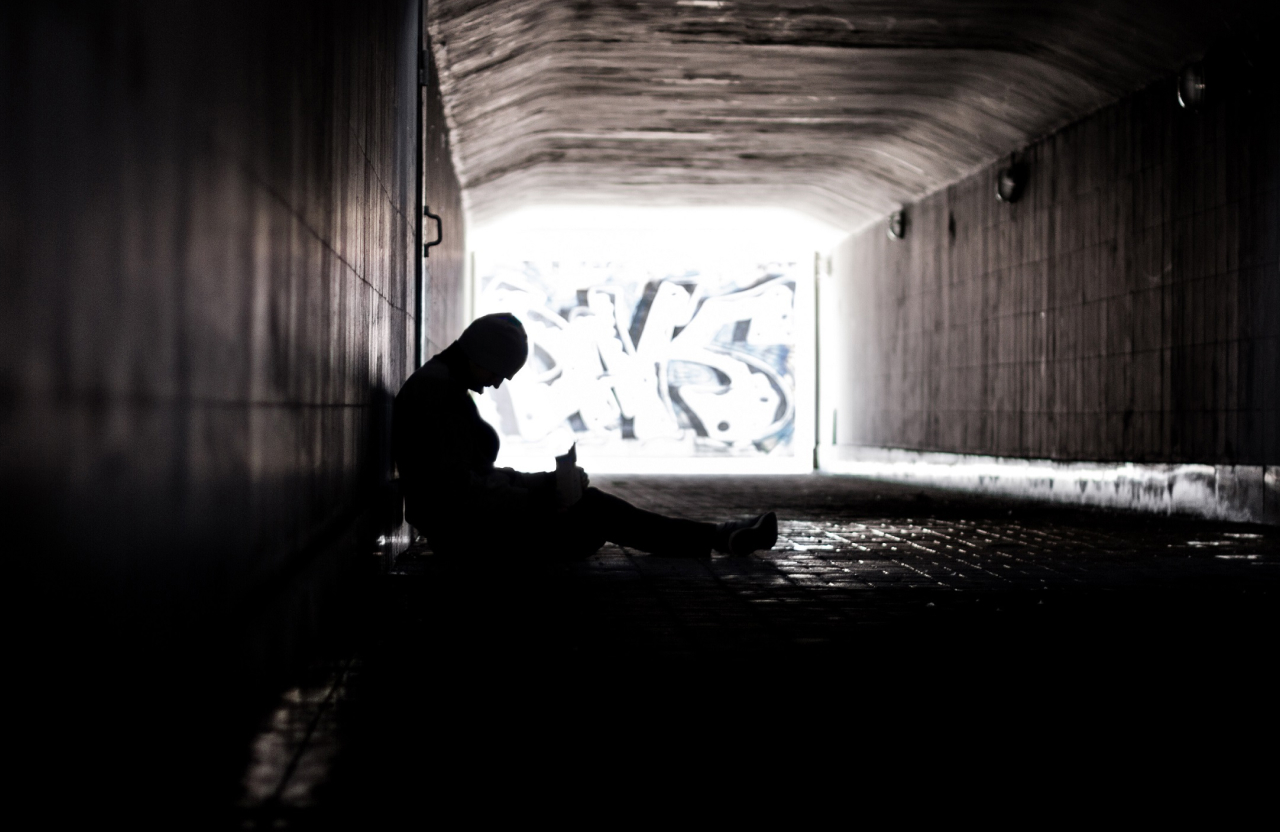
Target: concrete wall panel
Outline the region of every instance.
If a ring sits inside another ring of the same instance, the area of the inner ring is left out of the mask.
[[[0,13],[0,241],[3,252],[0,323],[0,495],[16,523],[42,540],[22,563],[35,574],[30,626],[89,645],[79,653],[109,664],[120,656],[153,657],[181,642],[184,657],[234,640],[231,622],[254,644],[235,659],[259,670],[278,662],[318,613],[325,588],[308,584],[307,574],[339,575],[369,554],[382,523],[370,509],[389,472],[389,400],[412,368],[417,307],[418,208],[419,6],[417,0],[221,3],[130,2],[12,6]],[[431,273],[432,310],[458,307],[461,255]],[[460,233],[462,220],[449,154],[434,154],[427,188],[453,187],[446,223]],[[431,142],[443,143],[446,124],[439,118],[430,127]],[[266,609],[292,593],[288,608]]]
[[[1030,168],[1026,194],[1014,204],[995,200],[996,177],[1006,158],[908,207],[909,231],[904,241],[887,239],[885,222],[850,238],[835,251],[828,285],[839,303],[824,307],[823,438],[845,444],[1045,459],[1267,465],[1279,462],[1276,366],[1280,365],[1280,249],[1276,240],[1280,205],[1280,101],[1261,70],[1239,55],[1207,59],[1218,82],[1202,107],[1190,111],[1177,105],[1174,79],[1164,80],[1026,148],[1018,158]]]
[[[442,218],[443,242],[432,247],[424,265],[428,301],[422,356],[424,361],[445,348],[460,335],[465,323],[465,297],[461,289],[466,269],[465,221],[461,187],[454,163],[447,116],[439,84],[435,58],[428,56],[431,63],[428,69],[431,81],[424,93],[424,167],[423,202]],[[437,232],[434,221],[429,221],[423,234],[427,240],[434,240]],[[424,43],[430,38],[424,33]]]

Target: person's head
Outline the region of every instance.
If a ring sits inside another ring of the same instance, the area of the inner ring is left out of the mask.
[[[457,341],[458,346],[468,359],[470,367],[470,387],[478,392],[489,385],[497,389],[503,380],[512,378],[523,366],[528,357],[528,341],[523,325],[514,315],[505,312],[486,315],[478,318],[469,325]]]

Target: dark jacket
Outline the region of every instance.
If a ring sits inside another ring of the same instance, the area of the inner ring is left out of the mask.
[[[518,519],[524,512],[554,510],[554,475],[546,472],[529,474],[494,466],[499,446],[498,434],[480,416],[467,388],[466,357],[455,344],[429,360],[405,382],[394,401],[392,434],[393,451],[405,500],[405,520],[427,535],[435,549],[483,529],[483,524]]]

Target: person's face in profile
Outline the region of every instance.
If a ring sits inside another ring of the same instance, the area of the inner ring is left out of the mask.
[[[473,361],[469,361],[472,383],[471,387],[478,392],[482,392],[484,388],[489,387],[498,389],[503,381],[507,379],[502,375],[496,372],[483,367],[477,364]]]

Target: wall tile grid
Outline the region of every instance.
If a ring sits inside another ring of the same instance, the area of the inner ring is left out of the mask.
[[[910,225],[906,240],[889,240],[883,222],[845,241],[833,256],[840,313],[824,324],[828,348],[852,356],[841,377],[824,379],[824,414],[835,410],[839,443],[1058,459],[1266,464],[1280,463],[1276,379],[1280,272],[1277,241],[1280,170],[1280,106],[1271,90],[1228,90],[1193,112],[1178,107],[1172,81],[1166,79],[1029,147],[1019,156],[1029,167],[1029,182],[1022,200],[1009,205],[994,198],[999,163],[908,207]]]
[[[297,577],[319,548],[347,536],[389,474],[390,398],[413,367],[417,233],[418,2],[321,2],[99,4],[63,14],[41,6],[12,11],[1,20],[6,66],[1,85],[0,182],[3,186],[4,306],[0,316],[0,454],[5,503],[45,534],[46,543],[32,567],[62,582],[43,616],[66,615],[80,603],[102,622],[132,621],[159,639],[235,615],[289,584],[303,587],[294,622],[316,614],[315,588]],[[442,303],[460,296],[461,272],[434,274],[432,290]],[[449,205],[447,222],[461,226],[460,205]],[[457,183],[450,166],[437,177]]]

